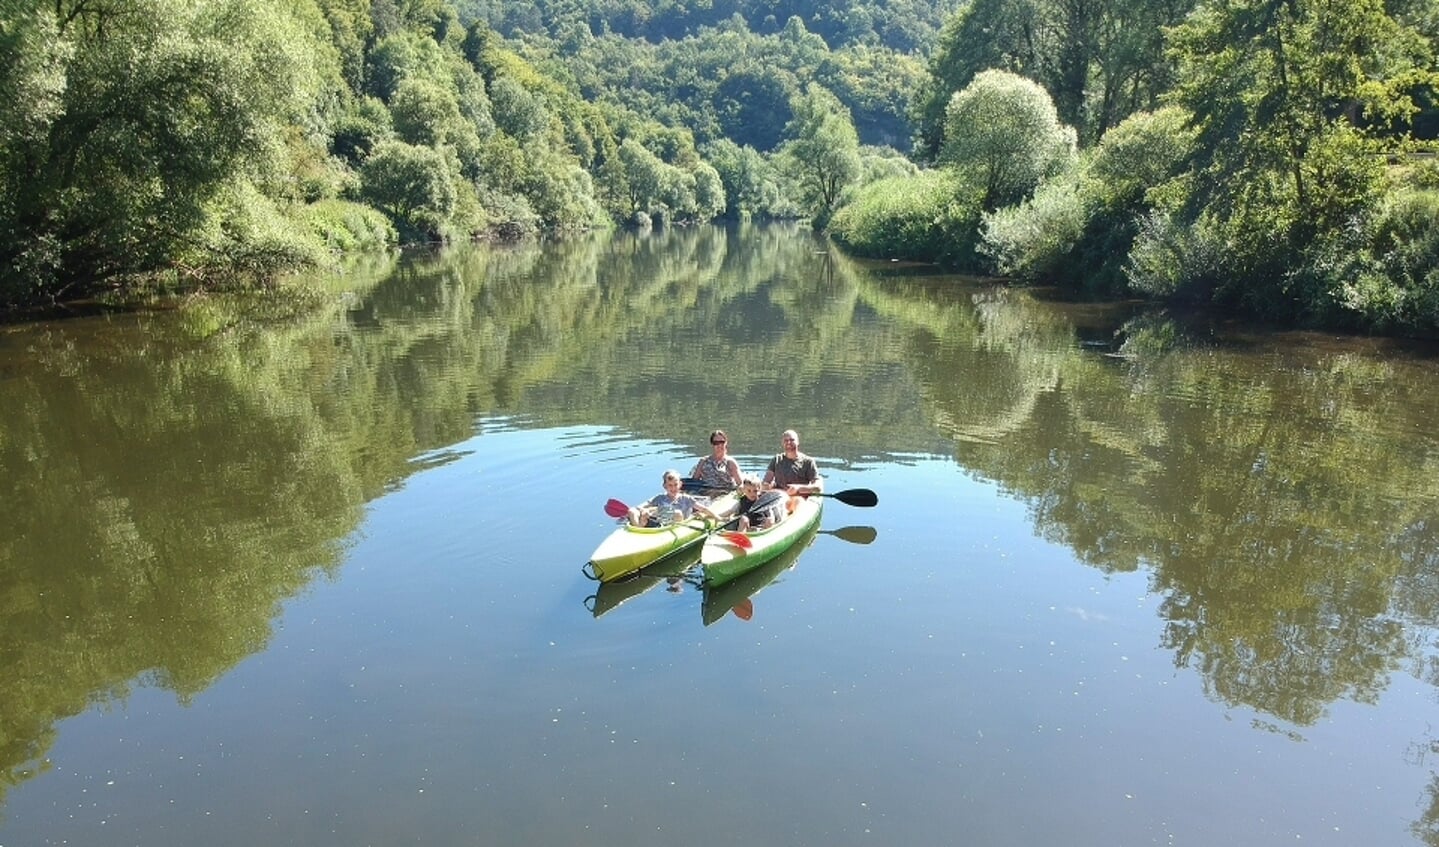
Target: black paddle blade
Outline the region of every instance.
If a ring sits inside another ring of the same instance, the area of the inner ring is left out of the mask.
[[[829,534],[851,543],[865,545],[872,543],[877,538],[877,530],[870,526],[848,526],[833,530],[820,530],[819,534]]]
[[[819,496],[829,497],[852,506],[861,507],[872,507],[877,505],[878,501],[877,494],[871,489],[850,489],[830,494],[826,493]]]
[[[734,489],[731,487],[724,487],[716,488],[709,485],[702,480],[695,478],[682,478],[681,483],[681,490],[686,493],[694,494],[698,493],[710,496],[726,493]]]

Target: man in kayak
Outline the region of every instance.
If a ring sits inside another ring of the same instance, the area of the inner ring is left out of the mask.
[[[782,435],[782,452],[774,457],[769,464],[763,480],[764,487],[784,490],[792,496],[797,495],[823,493],[823,482],[814,459],[799,451],[799,434],[793,430],[786,430]]]
[[[742,479],[740,487],[741,496],[739,501],[738,510],[739,515],[737,528],[741,533],[753,528],[761,529],[772,526],[787,516],[789,496],[780,490],[761,491],[760,481],[755,477],[746,475]]]

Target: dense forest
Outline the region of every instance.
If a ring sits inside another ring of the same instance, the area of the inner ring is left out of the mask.
[[[806,0],[588,0],[0,0],[0,231],[0,309],[210,285],[267,283],[345,253],[407,242],[524,236],[617,226],[659,227],[727,219],[807,219],[857,254],[912,259],[1092,293],[1187,300],[1276,321],[1415,335],[1439,335],[1438,9],[1426,0],[939,0]]]

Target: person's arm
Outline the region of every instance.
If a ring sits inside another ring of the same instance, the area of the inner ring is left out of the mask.
[[[776,472],[776,464],[779,457],[775,457],[769,464],[763,477],[761,484],[763,488],[773,488]]]
[[[727,458],[727,467],[730,477],[736,488],[740,486],[742,478],[740,469],[736,460],[732,458]]]
[[[824,488],[824,482],[823,478],[818,471],[817,463],[811,460],[809,466],[812,471],[812,477],[807,487],[809,491],[806,493],[817,494],[822,493]]]
[[[817,494],[823,492],[823,480],[818,472],[817,465],[812,458],[806,458],[802,465],[807,472],[808,481],[804,483],[794,484],[787,486],[787,491],[792,495]]]

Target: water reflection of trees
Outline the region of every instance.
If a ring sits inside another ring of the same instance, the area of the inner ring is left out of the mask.
[[[819,242],[801,229],[700,229],[639,235],[607,234],[560,244],[471,249],[406,259],[372,287],[364,283],[333,311],[261,329],[199,311],[10,329],[0,342],[0,468],[8,493],[0,524],[0,792],[41,770],[58,721],[148,684],[190,699],[267,641],[280,604],[319,574],[335,571],[366,502],[415,472],[414,457],[471,438],[483,416],[519,414],[546,426],[603,421],[657,438],[700,433],[744,407],[766,410],[747,423],[770,437],[784,427],[817,421],[836,380],[861,372],[852,364],[880,354],[885,339],[848,340],[857,299],[851,274],[838,273]],[[870,427],[893,424],[899,441],[923,428],[913,403],[912,385],[890,378],[865,386],[858,399],[833,401]],[[786,378],[761,384],[737,362],[787,363]],[[800,413],[789,419],[775,396],[793,400]]]
[[[1150,573],[1176,664],[1198,669],[1211,696],[1307,727],[1337,698],[1375,699],[1394,668],[1439,683],[1430,632],[1439,616],[1439,547],[1432,507],[1439,501],[1433,370],[1428,363],[1306,347],[1291,353],[1188,343],[1169,321],[1135,322],[1103,351],[1076,344],[1075,322],[1064,310],[1015,292],[871,270],[848,261],[802,230],[703,228],[411,257],[344,309],[276,328],[170,338],[163,316],[40,328],[0,336],[0,467],[13,505],[0,518],[0,792],[39,769],[57,721],[141,685],[160,685],[190,698],[267,640],[279,603],[336,566],[366,502],[415,471],[414,457],[471,438],[486,415],[520,415],[545,427],[602,422],[654,439],[694,436],[721,422],[759,451],[785,426],[822,434],[827,457],[860,462],[878,445],[897,454],[951,452],[965,468],[995,480],[1029,505],[1037,530],[1099,569]]]
[[[1227,704],[1247,706],[1300,727],[1313,725],[1336,699],[1375,702],[1396,669],[1439,684],[1433,634],[1439,619],[1439,531],[1432,517],[1439,502],[1439,449],[1432,424],[1439,412],[1434,362],[1293,343],[1272,349],[1186,342],[1177,323],[1146,318],[1119,329],[1119,353],[1095,352],[1077,343],[1062,313],[1020,294],[955,289],[941,296],[924,284],[863,284],[863,299],[910,325],[912,360],[935,419],[955,435],[958,462],[992,479],[1028,503],[1038,531],[1105,571],[1145,570],[1162,599],[1163,641],[1178,666],[1197,669],[1210,696]],[[1414,831],[1436,844],[1438,798]]]

